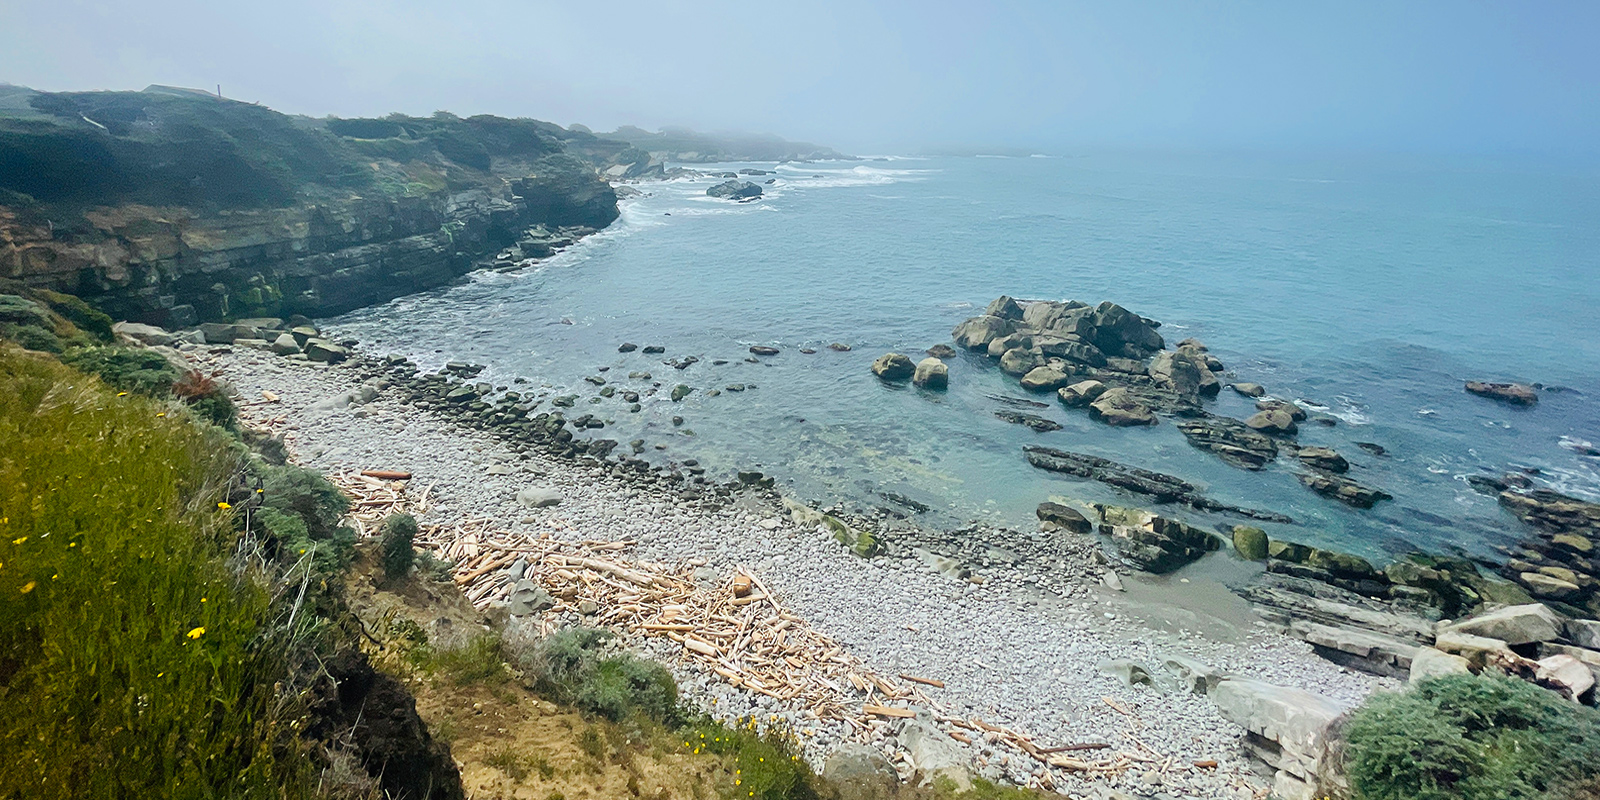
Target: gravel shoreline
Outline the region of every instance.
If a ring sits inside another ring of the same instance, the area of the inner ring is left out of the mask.
[[[947,686],[929,691],[949,715],[981,717],[1054,745],[1104,741],[1125,752],[1154,752],[1180,766],[1213,759],[1216,769],[1190,767],[1091,779],[1054,769],[1048,773],[1056,788],[1074,796],[1110,797],[1112,790],[1157,797],[1260,797],[1271,779],[1255,774],[1241,747],[1242,729],[1222,717],[1206,697],[1127,683],[1100,670],[1102,663],[1122,658],[1158,668],[1168,656],[1182,655],[1229,673],[1305,690],[1352,704],[1391,682],[1340,667],[1315,656],[1308,645],[1246,623],[1224,636],[1194,621],[1182,596],[1141,608],[1100,585],[1097,536],[1056,533],[973,531],[981,558],[969,565],[982,584],[937,568],[918,545],[937,552],[950,535],[923,531],[890,539],[885,556],[861,559],[815,526],[794,522],[765,493],[752,492],[714,511],[653,488],[633,485],[603,467],[585,466],[532,451],[520,454],[487,432],[469,429],[380,393],[372,402],[340,409],[324,401],[355,389],[361,376],[355,369],[286,360],[255,349],[188,347],[184,355],[233,385],[246,420],[282,417],[290,450],[299,463],[326,471],[381,468],[412,471],[416,485],[431,486],[432,506],[423,521],[442,523],[487,516],[509,530],[543,531],[575,539],[637,541],[633,557],[673,563],[702,558],[714,570],[748,569],[776,592],[784,604],[878,671],[938,678]],[[705,674],[678,670],[684,698],[723,719],[777,715],[800,733],[807,759],[818,765],[842,734]],[[989,749],[981,737],[968,747],[985,777],[1035,785],[1045,770],[1036,762]],[[515,492],[533,485],[555,488],[565,499],[555,507],[528,510],[514,502]],[[898,756],[897,723],[883,722],[873,743]],[[677,661],[671,643],[654,639],[643,648],[670,665]],[[1144,593],[1182,593],[1182,583]],[[264,390],[280,400],[262,403]]]

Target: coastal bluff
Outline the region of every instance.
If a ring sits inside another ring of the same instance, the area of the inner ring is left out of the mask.
[[[428,118],[308,119],[188,90],[152,87],[140,92],[40,93],[18,87],[0,87],[0,278],[83,297],[116,318],[171,327],[259,316],[328,316],[448,283],[471,270],[542,256],[617,219],[616,191],[596,171],[612,160],[628,157],[629,146],[538,121],[481,116],[462,119],[443,112]]]

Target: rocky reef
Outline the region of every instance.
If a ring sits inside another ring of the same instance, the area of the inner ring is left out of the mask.
[[[10,87],[0,109],[0,278],[81,296],[116,318],[174,327],[245,317],[325,316],[447,283],[471,270],[545,255],[615,220],[616,193],[597,171],[629,147],[533,120],[450,116],[312,120],[192,91],[153,86],[141,92],[44,93]]]
[[[1230,465],[1258,471],[1284,453],[1297,457],[1301,483],[1317,493],[1356,508],[1368,508],[1390,496],[1347,475],[1350,463],[1328,447],[1301,447],[1296,440],[1299,423],[1308,419],[1305,411],[1289,401],[1268,397],[1265,387],[1252,383],[1233,383],[1235,392],[1256,399],[1257,413],[1242,421],[1208,412],[1204,403],[1220,393],[1224,366],[1198,339],[1185,339],[1169,350],[1156,322],[1109,301],[1092,306],[1078,301],[1021,301],[1003,295],[988,304],[983,314],[959,323],[951,333],[958,346],[986,353],[1027,392],[1054,393],[1066,408],[1082,408],[1092,417],[1114,427],[1157,425],[1163,417],[1176,418],[1176,426],[1192,446],[1212,453]],[[1034,465],[1044,467],[1038,458],[1029,456]]]

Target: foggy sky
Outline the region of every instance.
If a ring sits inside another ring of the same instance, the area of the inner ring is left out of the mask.
[[[1594,156],[1600,145],[1600,2],[1507,2],[1017,2],[564,2],[278,0],[271,3],[0,0],[0,80],[45,90],[136,89],[155,83],[209,88],[295,114],[354,116],[449,111],[531,117],[607,130],[620,124],[770,132],[857,152],[908,152],[927,146],[1010,146],[1049,150],[1088,146],[1352,149],[1395,152],[1524,152]]]

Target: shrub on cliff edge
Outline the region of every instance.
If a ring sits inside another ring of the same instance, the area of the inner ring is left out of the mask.
[[[400,580],[409,573],[415,560],[413,542],[418,529],[415,519],[410,514],[394,514],[384,520],[381,544],[381,558],[385,576],[390,581]]]
[[[1522,681],[1490,676],[1454,675],[1425,680],[1409,691],[1376,695],[1352,716],[1347,731],[1347,766],[1355,800],[1566,800],[1581,783],[1593,783],[1600,774],[1600,711],[1562,700],[1558,695]]]

